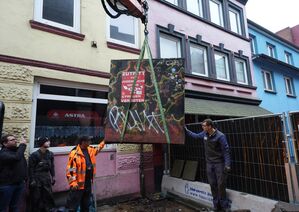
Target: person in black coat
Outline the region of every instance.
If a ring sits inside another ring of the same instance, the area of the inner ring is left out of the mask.
[[[26,147],[26,141],[23,137],[20,141],[19,147],[17,147],[17,138],[13,135],[9,134],[2,137],[1,140],[2,148],[0,151],[0,212],[6,211],[9,209],[10,212],[19,212],[20,202],[21,198],[24,193],[25,189],[25,182],[27,179],[27,163],[24,154]]]
[[[49,211],[55,207],[55,205],[52,193],[52,187],[55,183],[54,157],[53,153],[47,149],[50,147],[50,140],[46,137],[41,137],[36,141],[40,148],[36,151],[31,154],[29,158],[29,176],[30,184],[29,182],[31,205],[31,211],[37,212],[42,211]]]

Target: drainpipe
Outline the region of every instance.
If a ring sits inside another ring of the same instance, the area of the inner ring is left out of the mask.
[[[5,106],[3,102],[1,100],[0,103],[0,139],[2,136],[2,132],[3,124],[4,116]]]
[[[164,169],[163,174],[165,175],[169,175],[170,161],[170,153],[169,155],[170,149],[170,144],[163,144],[164,161]]]
[[[287,122],[288,120],[289,132],[289,136],[291,143],[293,149],[294,159],[295,164],[298,164],[298,157],[295,144],[294,131],[291,119],[292,113],[289,112],[288,114],[288,118]]]
[[[289,201],[293,203],[297,203],[299,200],[298,180],[297,175],[295,164],[291,162],[290,158],[289,139],[290,135],[287,132],[287,120],[286,115],[284,112],[281,116],[281,117],[283,124],[284,137],[284,141],[288,156],[288,160],[289,161],[285,162],[285,167],[287,182],[289,198]]]
[[[143,144],[140,144],[140,167],[139,165],[140,169],[140,191],[142,198],[145,198],[145,183],[144,168],[144,159]]]

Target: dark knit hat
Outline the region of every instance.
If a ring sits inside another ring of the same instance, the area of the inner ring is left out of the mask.
[[[91,141],[91,137],[89,136],[81,136],[79,139],[79,144],[82,144],[84,140],[85,141],[89,141],[90,142]]]
[[[51,140],[48,139],[50,138],[44,137],[40,137],[37,139],[37,143],[38,147],[44,146],[43,145],[44,143]]]

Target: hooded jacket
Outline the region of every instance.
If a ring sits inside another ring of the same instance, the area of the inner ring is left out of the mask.
[[[67,165],[66,174],[67,179],[70,187],[78,186],[80,191],[84,189],[85,180],[86,168],[86,164],[85,157],[80,147],[80,145],[78,145],[70,152]],[[96,155],[102,150],[104,146],[101,142],[97,147],[88,146],[87,149],[92,164],[93,170],[93,172],[92,181],[96,173]]]

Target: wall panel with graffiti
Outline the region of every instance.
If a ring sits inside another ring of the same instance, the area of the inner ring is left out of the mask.
[[[126,143],[167,143],[163,126],[161,113],[159,109],[157,98],[149,66],[148,60],[144,60],[141,64],[132,98],[131,93],[136,72],[137,60],[113,60],[111,63],[111,71],[110,86],[108,98],[107,119],[105,130],[105,138],[106,142],[120,142],[121,133],[125,124],[125,116],[129,103],[130,105],[126,130],[123,142]],[[183,144],[185,139],[184,128],[184,60],[180,59],[163,59],[161,60],[153,60],[155,74],[157,81],[162,104],[169,133],[171,143],[178,144]]]

